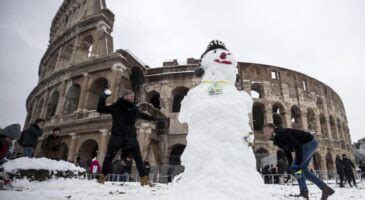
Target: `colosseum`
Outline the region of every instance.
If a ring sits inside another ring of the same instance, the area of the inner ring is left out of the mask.
[[[111,125],[111,116],[97,114],[96,109],[98,97],[107,85],[112,91],[113,95],[107,100],[111,103],[117,100],[119,91],[124,88],[134,90],[141,110],[150,114],[166,119],[167,128],[163,131],[157,131],[155,123],[139,120],[136,125],[143,159],[150,162],[154,172],[164,174],[172,166],[181,166],[180,157],[186,145],[187,126],[178,122],[177,117],[179,113],[180,103],[189,90],[200,82],[199,78],[193,76],[193,70],[199,66],[199,59],[189,58],[183,64],[175,60],[164,62],[162,66],[150,68],[129,51],[122,49],[114,50],[112,33],[114,20],[114,14],[106,7],[105,0],[65,0],[54,17],[50,31],[49,45],[39,65],[39,81],[26,100],[27,113],[25,128],[38,117],[46,119],[45,133],[39,140],[36,152],[36,156],[42,156],[41,146],[44,139],[54,127],[60,127],[62,131],[63,152],[62,159],[73,162],[79,155],[86,165],[91,158],[91,153],[96,151],[98,160],[102,162],[105,156]],[[279,127],[294,127],[315,133],[316,138],[320,141],[320,146],[314,157],[311,168],[315,170],[335,170],[334,159],[337,154],[348,154],[353,160],[353,154],[345,109],[340,97],[333,89],[321,82],[304,74],[280,67],[252,63],[238,62],[238,72],[241,78],[236,83],[237,89],[248,91],[254,100],[253,111],[250,117],[255,136],[253,150],[256,156],[258,167],[262,167],[264,158],[268,157],[283,158],[283,153],[267,141],[262,140],[262,128],[265,123],[272,122]]]

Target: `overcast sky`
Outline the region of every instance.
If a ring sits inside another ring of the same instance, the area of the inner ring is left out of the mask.
[[[260,63],[279,66],[295,70],[316,78],[333,88],[341,97],[345,105],[353,142],[364,137],[365,126],[363,114],[365,92],[363,80],[365,76],[365,0],[304,0],[300,1],[286,0],[239,0],[235,1],[201,0],[152,0],[107,0],[107,6],[115,15],[115,23],[113,35],[115,49],[129,49],[146,64],[152,67],[160,66],[164,60],[177,59],[183,61],[189,57],[199,58],[211,39],[221,39],[240,61]],[[0,6],[0,115],[0,127],[14,122],[23,124],[26,116],[25,101],[31,90],[36,86],[38,79],[37,72],[40,60],[47,48],[51,22],[62,0],[13,0],[11,1],[1,1]]]

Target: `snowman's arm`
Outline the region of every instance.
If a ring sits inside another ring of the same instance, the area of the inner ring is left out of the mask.
[[[178,120],[182,123],[186,123],[187,121],[188,106],[189,100],[189,94],[185,96],[181,103],[180,111],[179,113]]]

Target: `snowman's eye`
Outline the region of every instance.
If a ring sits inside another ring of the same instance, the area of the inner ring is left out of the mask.
[[[216,50],[214,50],[214,53],[216,53]]]

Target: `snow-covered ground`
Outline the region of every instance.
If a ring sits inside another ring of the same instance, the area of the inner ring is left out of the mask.
[[[17,180],[12,184],[18,188],[22,188],[22,191],[0,191],[0,199],[23,200],[59,200],[63,199],[86,200],[94,200],[103,199],[112,200],[116,199],[131,200],[143,200],[148,199],[155,200],[166,199],[169,187],[168,185],[160,184],[152,188],[148,187],[142,187],[137,183],[113,183],[109,182],[104,185],[99,184],[94,180],[64,179],[55,179],[45,182],[30,182],[27,180]],[[335,200],[354,199],[365,199],[365,181],[356,188],[339,188],[333,185],[331,185],[336,191],[336,193],[328,199]],[[298,189],[296,186],[267,185],[274,193],[274,197],[269,197],[264,200],[278,199],[293,199],[295,198],[288,195],[297,193]],[[314,186],[309,186],[311,199],[320,199],[321,191]],[[256,198],[255,200],[260,200]]]

